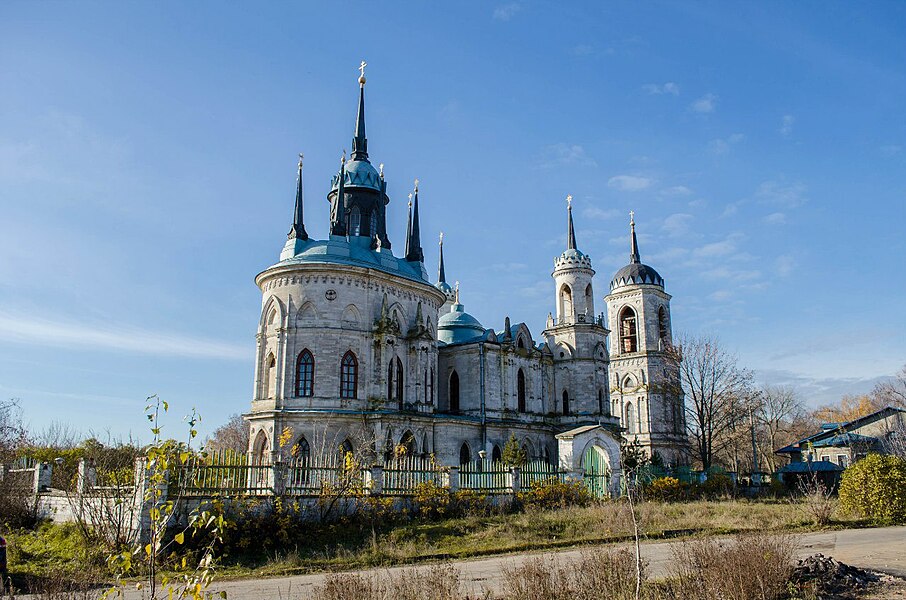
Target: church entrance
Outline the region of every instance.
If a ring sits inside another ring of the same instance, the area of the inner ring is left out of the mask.
[[[601,498],[607,496],[610,482],[610,471],[605,452],[602,448],[592,444],[587,447],[582,459],[582,466],[584,469],[584,484],[592,495],[597,498]]]

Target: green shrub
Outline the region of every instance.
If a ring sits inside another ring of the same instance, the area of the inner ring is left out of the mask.
[[[879,523],[895,523],[906,522],[906,460],[893,456],[872,454],[855,463],[844,471],[839,491],[839,497],[843,509]]]
[[[733,490],[733,482],[730,476],[722,472],[717,471],[713,472],[709,472],[706,480],[698,487],[703,497],[711,499],[717,499],[731,495]]]
[[[532,481],[529,490],[518,495],[519,502],[525,507],[546,510],[576,506],[586,506],[591,502],[592,496],[583,483],[579,482],[562,482],[554,478],[544,481]]]
[[[678,479],[673,477],[666,476],[655,479],[644,488],[645,497],[650,500],[672,502],[682,501],[688,498],[689,494],[689,486]]]

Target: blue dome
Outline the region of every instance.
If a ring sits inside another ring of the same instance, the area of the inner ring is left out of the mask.
[[[438,340],[448,344],[459,343],[471,340],[481,336],[485,333],[485,329],[477,319],[464,311],[464,305],[457,303],[451,307],[451,311],[438,318]]]
[[[345,171],[344,186],[349,187],[363,187],[381,191],[380,177],[378,172],[371,163],[366,160],[350,160],[345,163]],[[331,188],[336,189],[338,182],[338,177],[336,174],[332,179]]]

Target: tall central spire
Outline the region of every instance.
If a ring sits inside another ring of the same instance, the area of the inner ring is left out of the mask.
[[[445,283],[445,270],[443,254],[443,232],[441,232],[439,238],[439,255],[438,278],[438,283]]]
[[[630,211],[631,239],[631,247],[630,262],[636,264],[640,263],[640,257],[638,249],[638,245],[635,228],[634,217],[634,211]]]
[[[295,208],[293,224],[288,235],[288,239],[295,239],[308,240],[308,235],[304,227],[303,212],[303,156],[300,152],[299,156]]]
[[[573,221],[571,204],[572,202],[572,196],[568,194],[567,198],[568,214],[568,250],[576,250],[576,241]]]
[[[364,75],[364,70],[367,65],[366,61],[362,61],[359,68],[361,74],[358,80],[360,85],[360,92],[355,133],[352,144],[352,149],[351,160],[358,161],[368,161],[367,140],[365,130],[365,119],[364,90],[366,79]]]
[[[414,187],[414,194],[410,196],[411,212],[411,218],[409,230],[407,235],[406,252],[406,260],[412,262],[424,262],[424,256],[420,241],[420,231],[418,201],[418,186],[419,180],[415,178]]]

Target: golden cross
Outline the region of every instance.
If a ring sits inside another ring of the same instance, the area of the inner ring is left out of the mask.
[[[361,77],[364,77],[364,71],[367,64],[363,59],[359,67]]]

